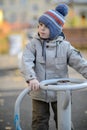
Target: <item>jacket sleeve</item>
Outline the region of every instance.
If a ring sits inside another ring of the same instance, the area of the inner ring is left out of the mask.
[[[31,42],[27,44],[24,50],[22,58],[22,66],[21,70],[23,74],[25,79],[27,82],[32,79],[36,78],[35,71],[34,72],[35,63],[34,65],[35,57],[35,44]]]
[[[68,53],[68,62],[69,66],[70,66],[76,70],[78,72],[85,78],[87,79],[87,63],[86,59],[83,58],[80,52],[70,45]]]

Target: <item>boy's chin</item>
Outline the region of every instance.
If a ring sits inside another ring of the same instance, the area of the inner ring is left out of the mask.
[[[48,39],[48,37],[39,36],[43,39]]]
[[[43,36],[39,34],[37,35],[39,35],[41,39],[50,39],[47,37]]]

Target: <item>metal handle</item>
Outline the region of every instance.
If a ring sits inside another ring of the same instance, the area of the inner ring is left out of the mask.
[[[62,78],[60,79],[55,79],[45,80],[41,82],[40,83],[40,88],[46,90],[61,91],[72,90],[72,91],[86,88],[87,86],[87,80],[78,79],[66,78]],[[69,84],[69,83],[73,83],[74,84]],[[53,85],[50,85],[51,84]]]

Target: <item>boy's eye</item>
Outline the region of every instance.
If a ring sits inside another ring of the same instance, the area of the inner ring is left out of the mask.
[[[41,24],[40,22],[40,26],[43,26],[42,22]]]
[[[46,24],[45,26],[47,28],[48,28]]]
[[[40,26],[46,28],[48,28],[47,25],[42,24],[44,23],[39,23]]]

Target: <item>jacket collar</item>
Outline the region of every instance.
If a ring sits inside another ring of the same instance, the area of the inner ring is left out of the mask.
[[[65,36],[63,32],[58,36],[58,37],[52,40],[47,39],[46,41],[49,43],[52,42],[50,43],[61,42],[65,39]],[[37,38],[35,39],[42,41],[44,40],[40,38],[38,34],[35,34],[33,38]]]

